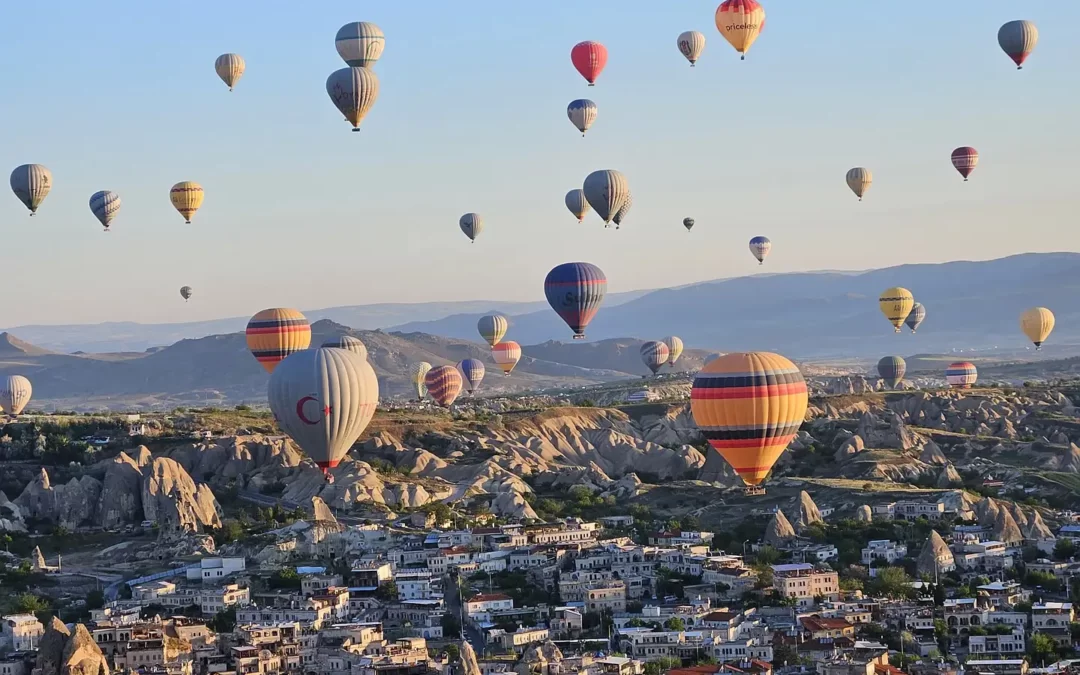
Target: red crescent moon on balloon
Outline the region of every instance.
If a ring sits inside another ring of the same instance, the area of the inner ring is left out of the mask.
[[[313,425],[318,424],[319,420],[311,420],[305,417],[304,406],[308,401],[318,401],[318,399],[312,396],[305,396],[298,401],[296,405],[296,413],[299,419],[304,423],[308,425]]]

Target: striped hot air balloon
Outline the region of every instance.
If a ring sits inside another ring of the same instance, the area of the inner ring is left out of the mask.
[[[590,206],[606,224],[610,223],[629,196],[628,182],[623,174],[614,170],[598,170],[589,174],[584,181],[583,190]]]
[[[905,321],[905,323],[910,329],[912,333],[915,333],[920,324],[923,322],[926,316],[926,311],[924,306],[920,302],[915,302],[912,307],[912,309]]]
[[[977,369],[975,365],[969,362],[956,362],[949,365],[945,371],[946,379],[949,385],[954,388],[970,388],[977,380]]]
[[[433,368],[425,374],[425,383],[428,393],[437,404],[444,407],[450,407],[461,392],[463,384],[463,379],[457,368],[453,366],[446,365]]]
[[[632,193],[627,192],[626,197],[622,205],[615,214],[612,219],[612,222],[616,225],[616,229],[620,228],[621,224],[627,215],[633,203]]]
[[[37,164],[26,164],[15,167],[10,176],[10,187],[16,196],[29,210],[31,216],[35,215],[39,207],[50,191],[53,184],[51,171],[43,165]]]
[[[218,57],[215,62],[215,70],[220,79],[228,86],[229,91],[233,91],[234,87],[244,73],[246,66],[244,60],[240,55],[233,53],[226,53]]]
[[[590,86],[594,86],[596,80],[606,65],[607,57],[607,50],[603,44],[593,41],[584,41],[575,45],[571,51],[571,60],[575,68],[587,81]]]
[[[808,401],[807,388],[802,375],[793,363],[781,355],[765,352],[728,353],[712,360],[695,376],[691,396],[691,409],[696,424],[710,444],[748,485],[757,485],[763,482],[777,460],[797,433],[804,419]]]
[[[567,115],[572,124],[585,136],[585,132],[591,127],[597,116],[598,109],[596,105],[593,101],[586,99],[577,99],[569,103],[567,110]]]
[[[22,412],[32,397],[32,386],[30,380],[20,374],[0,378],[0,408],[9,415],[16,416]]]
[[[955,148],[951,154],[951,162],[954,167],[962,176],[965,182],[976,167],[978,162],[979,156],[975,148],[967,146]]]
[[[1014,62],[1019,70],[1038,42],[1038,31],[1034,23],[1024,20],[1015,20],[1008,22],[1001,26],[998,33],[999,46]]]
[[[741,60],[745,60],[745,54],[757,38],[765,24],[765,12],[761,5],[755,0],[726,0],[718,6],[715,15],[715,23],[720,33],[741,56]]]
[[[906,371],[906,362],[902,357],[896,356],[887,356],[880,359],[877,366],[879,375],[884,381],[889,388],[894,389],[902,381]]]
[[[771,249],[771,242],[767,237],[761,236],[754,236],[749,243],[749,248],[754,256],[758,261],[761,266],[764,260],[768,255]]]
[[[683,219],[683,225],[689,233],[691,231],[695,223],[694,218],[687,217]]]
[[[520,360],[522,353],[520,345],[514,341],[503,341],[493,346],[491,351],[493,360],[503,372],[505,376],[509,376],[511,372]]]
[[[307,349],[310,345],[311,331],[309,323],[305,316],[297,310],[288,308],[273,308],[260,311],[249,320],[246,330],[246,337],[249,350],[267,372],[273,373],[278,363],[293,353]]]
[[[385,45],[385,38],[383,32],[376,24],[369,22],[354,22],[343,25],[337,32],[335,39],[335,47],[339,55],[348,66],[370,68],[376,63],[383,53]]]
[[[467,358],[458,363],[458,367],[463,375],[466,389],[471,394],[478,388],[485,375],[485,366],[479,359]]]
[[[901,327],[912,310],[914,303],[914,299],[910,291],[901,287],[892,287],[884,291],[879,298],[879,307],[882,313],[894,327],[897,334],[901,331]]]
[[[607,280],[602,270],[593,264],[581,262],[572,262],[557,266],[548,273],[544,285],[545,295],[550,305],[574,332],[574,339],[585,339],[584,331],[599,309],[606,292]]]
[[[417,362],[411,364],[407,372],[407,376],[409,381],[414,387],[417,394],[417,399],[422,401],[426,391],[426,375],[432,369],[432,365],[427,362]]]
[[[183,299],[187,301],[192,297],[193,293],[192,287],[184,285],[180,289],[180,294]]]
[[[678,36],[677,41],[677,46],[680,52],[690,63],[693,68],[704,49],[706,40],[705,35],[698,31],[685,31]]]
[[[459,218],[459,226],[463,233],[474,243],[476,239],[484,229],[484,223],[482,217],[476,213],[466,213]]]
[[[668,365],[673,367],[682,354],[684,349],[683,341],[678,336],[667,336],[662,341],[667,345],[669,352],[669,357],[667,361]]]
[[[862,167],[856,167],[849,170],[846,175],[845,179],[848,186],[861,201],[866,192],[869,190],[872,184],[872,174],[870,170]]]
[[[121,200],[117,193],[110,191],[97,191],[90,197],[89,204],[90,210],[103,226],[106,232],[121,207]]]
[[[358,132],[361,122],[377,100],[380,88],[378,78],[374,72],[368,68],[354,67],[347,67],[331,73],[326,82],[327,93],[334,105],[352,126],[354,132]]]
[[[364,343],[360,339],[353,336],[343,335],[342,336],[326,341],[320,346],[324,348],[337,348],[346,350],[359,355],[366,360],[368,356],[368,351]]]
[[[642,360],[649,369],[655,375],[660,368],[668,362],[670,352],[666,344],[661,341],[653,340],[644,342],[640,348],[640,355]]]
[[[1051,310],[1044,307],[1036,307],[1023,311],[1020,318],[1021,329],[1039,350],[1044,341],[1048,338],[1055,325],[1055,318]]]
[[[479,319],[477,325],[478,331],[482,338],[491,346],[498,344],[503,338],[508,330],[509,324],[507,318],[499,314],[491,314],[483,316]]]
[[[575,189],[567,192],[564,200],[567,208],[577,218],[579,223],[584,221],[584,217],[590,208],[583,189]]]
[[[184,217],[187,224],[191,223],[192,218],[203,202],[204,196],[203,188],[198,183],[191,181],[181,181],[170,188],[170,200],[174,208]]]

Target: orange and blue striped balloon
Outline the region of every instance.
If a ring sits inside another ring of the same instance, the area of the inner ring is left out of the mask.
[[[288,308],[271,308],[259,312],[249,320],[246,330],[246,341],[251,352],[268,373],[272,373],[278,364],[289,355],[308,348],[311,340],[311,331],[309,323],[305,316],[297,310]]]
[[[954,388],[970,388],[977,380],[977,369],[975,365],[969,362],[956,362],[949,365],[945,371],[947,383]]]
[[[727,461],[747,485],[757,485],[763,482],[780,456],[797,433],[805,417],[808,401],[807,386],[798,368],[788,359],[778,354],[766,352],[728,353],[711,361],[696,376],[692,386],[691,407],[695,422],[712,447]]]
[[[425,383],[429,395],[441,406],[448,407],[454,402],[462,390],[463,382],[462,376],[456,367],[445,365],[432,368],[425,376]]]

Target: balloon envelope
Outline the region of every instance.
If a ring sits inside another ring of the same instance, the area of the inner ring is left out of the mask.
[[[882,313],[895,328],[895,332],[899,333],[903,324],[913,308],[914,300],[910,291],[901,287],[892,287],[884,291],[879,298],[879,308]]]
[[[771,242],[767,237],[761,236],[754,236],[749,243],[749,248],[755,258],[762,264],[764,260],[768,255],[771,249]]]
[[[664,342],[654,340],[644,342],[640,348],[640,355],[642,360],[654,375],[662,366],[666,364],[670,356],[669,350],[667,346]]]
[[[27,164],[16,167],[10,175],[10,186],[17,198],[34,214],[50,191],[53,183],[51,171],[41,164]]]
[[[0,408],[10,415],[19,415],[31,399],[32,393],[32,387],[30,381],[22,375],[11,375],[0,379]]]
[[[246,339],[250,351],[267,372],[273,373],[278,364],[289,355],[306,349],[310,346],[311,332],[309,323],[304,315],[297,310],[289,308],[273,308],[259,311],[249,320],[246,330]]]
[[[491,346],[498,344],[504,337],[508,329],[509,324],[507,318],[499,314],[490,314],[480,318],[477,325],[478,331],[482,338]]]
[[[332,347],[297,352],[282,360],[271,375],[268,391],[269,404],[279,426],[325,472],[338,465],[373,417],[379,397],[378,382],[373,369],[364,358],[353,352]]]
[[[347,67],[331,73],[326,82],[326,90],[332,102],[351,124],[357,132],[361,122],[373,106],[379,94],[379,80],[373,71],[367,68]]]
[[[453,366],[444,365],[433,368],[425,375],[425,384],[430,395],[438,404],[444,407],[449,407],[461,392],[463,381],[460,372]]]
[[[493,346],[491,351],[493,360],[506,376],[509,376],[511,372],[520,360],[522,353],[520,345],[514,341],[503,341]]]
[[[425,382],[426,374],[432,369],[432,365],[427,362],[415,362],[409,368],[407,374],[410,383],[414,386],[418,400],[422,400],[427,390]]]
[[[459,218],[459,226],[462,231],[473,243],[484,229],[484,223],[482,217],[476,213],[466,213]]]
[[[579,222],[583,222],[584,217],[590,208],[582,189],[575,189],[567,192],[564,200],[567,208],[577,218]]]
[[[846,175],[845,179],[848,186],[861,201],[864,195],[869,189],[872,183],[872,174],[869,169],[861,167],[857,167],[849,170]]]
[[[215,70],[220,79],[226,84],[231,92],[242,76],[246,67],[244,60],[240,55],[232,53],[226,53],[218,57],[215,62]]]
[[[340,28],[335,37],[335,46],[338,53],[348,66],[370,68],[378,61],[385,47],[385,38],[383,32],[376,24],[368,22],[354,22],[346,24]]]
[[[1055,325],[1055,318],[1053,313],[1045,307],[1035,307],[1024,311],[1021,315],[1020,320],[1021,329],[1039,350],[1044,341],[1048,338]]]
[[[627,215],[633,203],[632,194],[633,193],[627,192],[626,198],[623,202],[622,206],[617,210],[612,219],[618,230],[621,224]]]
[[[765,352],[731,353],[713,359],[695,376],[691,396],[691,409],[696,424],[710,444],[748,485],[757,485],[764,481],[772,467],[798,431],[804,419],[808,401],[807,388],[801,373],[793,363],[781,355]]]
[[[592,87],[607,63],[607,50],[601,43],[593,41],[584,41],[574,46],[571,51],[571,59],[574,66],[577,70],[588,82]]]
[[[193,289],[189,286],[184,286],[180,288],[180,294],[183,299],[188,300],[193,294]]]
[[[912,307],[912,309],[905,321],[905,324],[911,329],[912,333],[915,333],[919,325],[922,323],[926,316],[926,311],[924,306],[920,302],[915,302]]]
[[[680,52],[690,63],[692,67],[701,55],[705,46],[705,35],[698,31],[685,31],[678,36],[677,41],[677,46]]]
[[[956,148],[951,154],[951,162],[954,167],[962,176],[966,181],[977,165],[979,157],[978,153],[975,148],[966,146]]]
[[[956,362],[949,365],[945,372],[947,381],[950,386],[956,388],[970,388],[977,380],[977,369],[974,364],[967,362]]]
[[[111,191],[100,191],[95,193],[90,197],[89,204],[90,209],[94,215],[104,227],[106,231],[120,209],[121,203],[119,195]]]
[[[683,226],[689,231],[692,229],[696,221],[692,218],[687,217],[683,219]]]
[[[759,35],[765,24],[765,12],[761,5],[755,0],[726,0],[718,6],[715,15],[715,23],[719,31],[732,47],[745,58],[745,54]]]
[[[368,356],[367,348],[361,340],[353,336],[343,335],[337,338],[326,341],[320,346],[324,348],[336,348],[343,349],[357,354],[366,360]]]
[[[465,359],[458,363],[458,367],[463,375],[466,389],[471,394],[478,388],[485,375],[485,367],[483,363],[477,359],[470,358]]]
[[[590,263],[575,262],[558,265],[550,271],[545,279],[544,290],[549,304],[575,333],[574,339],[585,339],[584,331],[600,307],[606,292],[606,277],[600,268]]]
[[[999,46],[1014,62],[1019,70],[1038,42],[1038,30],[1033,22],[1022,20],[1015,20],[1008,22],[1001,26],[998,33]]]
[[[902,381],[906,371],[906,363],[904,359],[898,356],[887,356],[880,359],[877,366],[879,375],[885,382],[889,388],[895,389],[898,383]]]
[[[668,336],[662,340],[668,348],[669,352],[669,357],[667,361],[668,365],[673,366],[682,354],[684,349],[683,341],[678,336]]]
[[[572,124],[584,135],[586,131],[590,128],[596,119],[598,110],[596,105],[593,101],[586,99],[576,99],[569,104],[567,108],[567,115]]]
[[[175,209],[185,218],[185,222],[190,224],[192,218],[203,202],[204,196],[203,188],[199,184],[192,181],[181,181],[170,188],[170,200]]]
[[[583,190],[588,203],[592,207],[605,223],[610,223],[615,215],[629,196],[628,182],[623,174],[614,170],[598,170],[589,174],[584,181]]]

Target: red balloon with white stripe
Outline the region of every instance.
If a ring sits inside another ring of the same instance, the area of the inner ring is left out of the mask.
[[[425,385],[430,396],[441,406],[448,407],[454,402],[461,392],[463,385],[462,376],[456,367],[443,365],[433,368],[425,374]]]
[[[519,343],[512,341],[502,341],[492,347],[492,357],[496,364],[503,372],[505,376],[509,376],[511,372],[520,360],[522,353]]]
[[[660,368],[667,363],[670,356],[670,351],[666,343],[655,340],[644,342],[640,349],[640,353],[642,360],[651,371],[655,375]]]
[[[954,167],[963,177],[966,182],[975,168],[979,160],[979,155],[975,148],[967,146],[959,147],[952,151],[951,156],[951,162]]]

